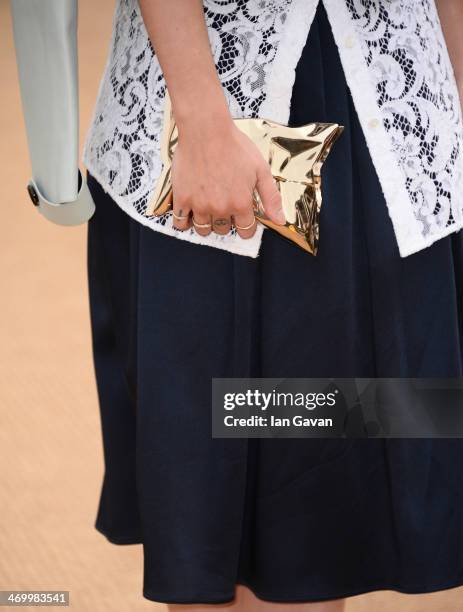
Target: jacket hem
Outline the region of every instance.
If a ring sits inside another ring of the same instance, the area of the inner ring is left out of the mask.
[[[228,236],[222,236],[212,233],[207,237],[203,237],[195,233],[189,233],[183,232],[172,227],[170,217],[169,220],[169,225],[162,225],[158,223],[138,212],[122,197],[113,191],[99,171],[88,159],[84,153],[82,160],[88,171],[98,182],[102,188],[124,212],[130,216],[131,218],[154,231],[194,244],[216,248],[235,254],[255,258],[259,255],[262,234],[264,230],[264,226],[258,223],[256,232],[252,238],[248,239],[244,239],[237,235],[231,238]]]
[[[201,236],[185,236],[180,232],[172,228],[154,224],[150,219],[136,212],[131,206],[126,204],[123,198],[119,198],[107,185],[96,168],[89,167],[84,157],[83,163],[85,163],[89,172],[99,183],[103,189],[123,211],[136,221],[157,232],[194,244],[216,248],[234,254],[256,258],[259,256],[263,232],[266,228],[259,224],[253,239],[253,248],[243,247],[238,243],[225,245],[221,240],[222,236],[217,236],[218,240],[215,242],[206,242]],[[400,257],[405,258],[429,247],[441,239],[447,237],[453,233],[457,233],[463,229],[463,219],[445,228],[438,233],[430,235],[424,238],[420,237],[418,240],[410,241],[404,243],[397,241]],[[244,240],[237,236],[234,240]]]
[[[399,246],[399,253],[402,258],[406,257],[421,251],[429,247],[437,242],[441,239],[447,237],[453,233],[457,233],[463,229],[463,220],[458,223],[453,224],[450,226],[445,228],[437,234],[433,234],[425,238],[410,243],[401,247]]]

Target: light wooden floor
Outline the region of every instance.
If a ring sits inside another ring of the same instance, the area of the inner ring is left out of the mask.
[[[142,551],[140,546],[118,547],[110,544],[93,529],[103,468],[99,418],[91,357],[85,253],[86,227],[62,228],[46,222],[33,208],[24,190],[29,168],[13,52],[9,8],[7,0],[0,0],[0,66],[2,99],[0,117],[0,256],[0,539],[0,589],[61,589],[70,591],[72,607],[79,612],[100,612],[164,610],[164,606],[142,599]],[[87,127],[107,49],[113,4],[110,0],[80,0],[80,72],[82,135]],[[349,599],[347,612],[393,611],[398,612],[455,612],[463,610],[463,587],[426,596],[406,596],[388,592],[381,592]]]

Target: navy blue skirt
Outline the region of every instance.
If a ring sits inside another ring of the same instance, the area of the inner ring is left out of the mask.
[[[327,18],[320,5],[297,70],[291,109],[291,125],[317,121],[337,121],[346,127],[325,165],[320,250],[316,259],[266,229],[259,258],[254,259],[164,236],[134,221],[117,206],[91,175],[88,181],[97,209],[88,226],[88,270],[94,361],[101,410],[105,471],[95,528],[117,544],[144,544],[144,597],[161,602],[207,603],[232,601],[236,583],[247,585],[263,600],[294,602],[325,600],[386,588],[416,594],[463,585],[463,439],[211,439],[211,377],[440,377],[463,375],[463,235],[461,231],[408,258],[400,258],[382,192],[356,115]]]

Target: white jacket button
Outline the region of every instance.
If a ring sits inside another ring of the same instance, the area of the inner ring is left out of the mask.
[[[371,118],[368,122],[368,127],[372,129],[379,127],[380,123],[379,119],[377,118]]]
[[[346,48],[353,48],[355,44],[355,40],[353,36],[347,36],[345,39],[344,43]]]

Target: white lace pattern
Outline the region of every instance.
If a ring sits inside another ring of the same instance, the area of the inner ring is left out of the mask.
[[[455,80],[433,0],[323,0],[340,53],[345,73],[383,190],[402,256],[415,252],[463,226],[463,133],[461,109]],[[193,242],[210,245],[243,255],[257,256],[263,231],[261,226],[252,240],[244,240],[232,231],[226,236],[199,237],[194,230],[179,232],[172,227],[170,214],[157,218],[147,218],[144,212],[161,170],[159,139],[162,126],[165,85],[162,73],[146,32],[137,0],[118,0],[114,19],[111,49],[84,151],[84,163],[115,201],[132,217],[153,229]],[[213,55],[233,117],[264,117],[283,122],[288,120],[294,72],[318,4],[318,0],[204,0],[205,13]]]

